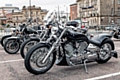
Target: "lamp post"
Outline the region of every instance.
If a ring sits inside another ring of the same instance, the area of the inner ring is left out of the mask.
[[[59,4],[58,6],[58,21],[60,21],[60,17],[59,8]]]
[[[31,0],[29,0],[30,12],[30,19],[31,17]]]
[[[113,3],[114,7],[114,12],[113,17],[114,23],[115,25],[115,0],[114,1],[114,5]]]
[[[109,4],[107,5],[108,11],[108,17],[107,15],[108,19],[108,25],[109,27],[110,19],[110,5]]]

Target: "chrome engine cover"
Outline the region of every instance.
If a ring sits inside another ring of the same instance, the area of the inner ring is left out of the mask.
[[[77,40],[75,43],[69,42],[67,45],[66,43],[64,47],[66,51],[66,59],[68,64],[73,66],[77,64],[83,62],[81,61],[85,58],[86,52],[86,50],[88,46],[87,42],[83,41],[78,42],[80,41],[77,42]]]
[[[98,57],[98,55],[96,51],[98,48],[96,46],[92,47],[92,48],[96,48],[97,49],[93,49],[91,50],[91,47],[87,47],[90,45],[86,42],[84,41],[79,42],[79,41],[74,43],[70,42],[67,44],[66,43],[64,47],[66,51],[66,55],[65,53],[66,57],[66,60],[68,64],[68,65],[73,66],[83,63],[83,60],[87,59],[89,61],[95,61]]]

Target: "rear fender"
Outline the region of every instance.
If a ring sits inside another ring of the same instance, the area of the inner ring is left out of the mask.
[[[111,41],[112,44],[114,44],[112,40],[110,40],[112,39],[106,36],[98,36],[96,37],[92,37],[96,40],[94,41],[98,41],[99,43],[100,44],[96,46],[101,47],[104,42],[104,41],[108,40]]]
[[[106,37],[107,38],[104,38],[101,44],[102,47],[102,45],[105,41],[109,41],[110,42],[112,46],[112,50],[116,49],[115,48],[115,46],[113,42],[110,38]]]

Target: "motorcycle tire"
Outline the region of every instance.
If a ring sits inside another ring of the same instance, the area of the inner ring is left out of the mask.
[[[20,43],[16,40],[14,39],[10,39],[12,40],[8,40],[5,42],[4,49],[8,54],[15,54],[19,51],[20,47]]]
[[[2,46],[4,46],[6,39],[12,36],[13,35],[6,35],[2,37],[0,42]]]
[[[27,52],[24,51],[26,46],[31,42],[32,42],[34,41],[38,43],[40,40],[37,39],[28,39],[28,40],[26,40],[25,42],[23,42],[20,49],[20,53],[22,58],[24,59],[26,55]],[[29,50],[33,45],[30,45]],[[35,44],[34,45],[35,45]],[[28,51],[28,50],[27,51]]]
[[[41,56],[45,56],[46,56],[45,52],[43,52],[39,53],[41,52],[33,53],[38,50],[41,51],[43,47],[44,48],[48,49],[47,50],[46,54],[47,53],[48,53],[50,48],[52,47],[45,44],[38,44],[34,46],[28,51],[24,61],[25,67],[29,72],[36,75],[45,73],[46,72],[50,69],[51,69],[51,68],[55,62],[56,58],[56,53],[52,52],[54,53],[51,53],[51,54],[47,60],[47,61],[44,62],[46,63],[42,63],[43,58],[45,58]],[[36,64],[33,66],[32,65],[32,64]],[[34,68],[35,65],[37,67]],[[39,68],[43,67],[42,68],[42,69]],[[40,60],[42,61],[38,61],[39,60]],[[38,69],[35,68],[37,68],[38,66]],[[40,58],[42,57],[42,59]],[[44,49],[43,50],[46,50]],[[39,54],[41,55],[38,55]],[[43,68],[44,67],[46,68]]]
[[[112,40],[109,39],[106,40],[102,43],[101,48],[104,47],[105,45],[107,45],[107,47],[112,48],[108,50],[108,52],[105,54],[105,56],[103,55],[104,56],[104,58],[102,57],[102,55],[99,54],[98,59],[96,60],[97,63],[102,64],[102,63],[105,63],[108,62],[111,59],[111,55],[110,52],[111,50],[114,50],[114,44]],[[106,55],[108,54],[107,58],[105,58]],[[105,50],[104,50],[105,51]],[[106,50],[107,51],[107,50]],[[104,54],[104,53],[103,54]]]

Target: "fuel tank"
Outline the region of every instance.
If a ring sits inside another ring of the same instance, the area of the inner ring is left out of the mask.
[[[67,33],[67,38],[70,40],[82,40],[88,42],[88,39],[86,35],[82,33],[73,31],[71,30],[70,29]]]

